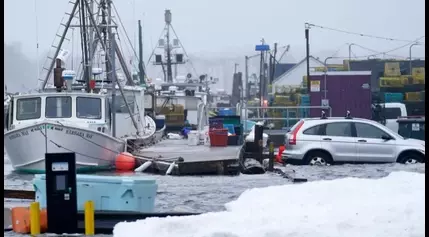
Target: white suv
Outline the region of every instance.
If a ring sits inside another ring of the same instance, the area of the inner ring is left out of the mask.
[[[313,118],[303,119],[293,126],[285,136],[285,150],[282,154],[282,158],[284,162],[292,164],[317,165],[325,165],[335,163],[391,163],[395,162],[406,163],[421,163],[425,162],[425,142],[420,140],[404,138],[383,125],[371,120],[347,117],[345,118]]]

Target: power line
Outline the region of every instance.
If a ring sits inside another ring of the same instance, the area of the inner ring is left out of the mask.
[[[347,34],[359,36],[364,37],[379,39],[384,40],[392,41],[409,42],[407,43],[413,42],[413,43],[417,41],[401,39],[386,37],[373,35],[361,33],[353,32],[340,29],[333,28],[324,26],[317,25],[310,23],[305,23],[306,28],[317,27],[317,28],[329,30]]]

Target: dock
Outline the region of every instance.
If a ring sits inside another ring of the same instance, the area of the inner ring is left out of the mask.
[[[143,171],[162,174],[181,175],[238,175],[240,172],[238,160],[238,156],[241,146],[213,147],[206,145],[191,146],[186,139],[175,140],[165,139],[149,147],[141,149],[133,153],[137,158],[140,166],[147,162],[151,164]]]
[[[169,216],[183,216],[198,215],[201,213],[170,212],[172,213],[165,212],[161,213],[153,213],[131,212],[107,211],[95,211],[94,215],[95,223],[95,234],[112,234],[113,232],[114,226],[118,223],[126,221],[127,222],[131,222],[148,218],[155,217],[161,218]],[[4,207],[4,231],[12,231],[12,217],[11,208],[7,207]],[[77,233],[85,233],[84,212],[79,210],[78,214]]]

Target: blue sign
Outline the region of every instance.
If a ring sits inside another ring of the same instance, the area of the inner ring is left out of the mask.
[[[255,51],[269,51],[270,49],[269,45],[261,44],[263,45],[256,45],[255,47]]]

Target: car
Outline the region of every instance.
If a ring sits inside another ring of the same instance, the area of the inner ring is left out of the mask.
[[[359,118],[352,118],[349,114],[345,117],[334,117],[308,118],[302,119],[293,126],[285,135],[285,150],[282,154],[282,160],[286,163],[300,165],[328,165],[336,163],[392,163],[397,162],[406,164],[413,163],[425,163],[425,142],[417,139],[405,138],[381,124],[371,120]]]

